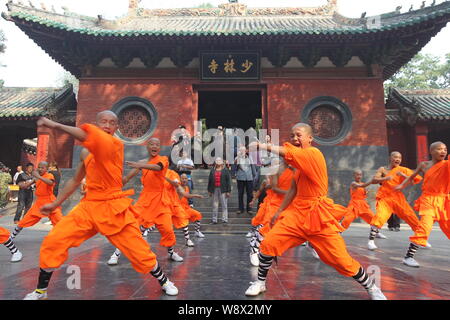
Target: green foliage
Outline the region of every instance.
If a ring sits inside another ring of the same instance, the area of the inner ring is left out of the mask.
[[[6,48],[5,41],[6,43],[6,38],[2,30],[0,30],[0,53],[4,53]]]
[[[430,54],[417,54],[409,63],[404,66],[389,80],[385,84],[385,93],[387,93],[390,87],[396,87],[394,88],[415,90],[420,89],[431,89],[450,88],[450,52],[445,57],[445,61],[441,62],[441,57]]]

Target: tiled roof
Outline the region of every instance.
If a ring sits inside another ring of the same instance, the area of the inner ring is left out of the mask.
[[[61,98],[72,92],[72,86],[71,85],[61,88],[26,88],[8,87],[0,88],[0,119],[26,119],[35,118],[41,116],[48,116],[55,107],[55,103]]]
[[[416,105],[418,110],[417,119],[419,121],[450,121],[450,89],[415,90],[407,90],[391,89],[386,106],[394,106],[401,110],[401,109],[409,106]],[[395,121],[395,119],[386,118],[388,120]]]
[[[396,29],[417,24],[421,22],[448,15],[450,20],[450,2],[446,1],[441,4],[404,13],[394,12],[375,17],[367,17],[354,19],[344,17],[333,11],[322,14],[313,14],[292,8],[278,9],[282,14],[269,14],[277,9],[264,8],[259,10],[260,14],[252,14],[251,10],[245,15],[217,15],[217,8],[205,9],[198,15],[192,15],[192,9],[167,10],[167,14],[161,14],[160,10],[148,10],[147,14],[141,16],[139,10],[133,15],[129,15],[116,20],[109,20],[78,15],[70,13],[60,14],[16,4],[9,4],[9,13],[3,15],[7,19],[29,21],[49,27],[92,36],[109,37],[164,36],[234,36],[297,35],[329,35],[352,34],[367,34]],[[379,19],[379,28],[368,28],[368,22]]]

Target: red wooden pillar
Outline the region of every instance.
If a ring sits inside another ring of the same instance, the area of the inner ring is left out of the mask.
[[[38,127],[37,130],[38,139],[37,146],[36,163],[37,161],[36,166],[42,161],[48,161],[49,147],[49,141],[50,133],[48,128],[44,127]]]
[[[417,123],[415,127],[416,152],[417,163],[419,163],[423,161],[427,161],[429,152],[428,149],[428,128],[427,124]]]

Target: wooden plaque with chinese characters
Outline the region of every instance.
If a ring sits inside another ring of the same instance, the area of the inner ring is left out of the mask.
[[[200,74],[201,80],[260,80],[260,53],[254,51],[250,52],[246,51],[228,51],[230,52],[221,51],[219,52],[200,52]]]

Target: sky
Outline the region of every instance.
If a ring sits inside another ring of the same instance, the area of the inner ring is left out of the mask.
[[[58,63],[53,60],[18,28],[13,23],[0,18],[0,29],[4,32],[7,39],[7,48],[5,53],[0,56],[0,79],[6,80],[4,86],[15,87],[50,87],[61,86],[64,70]],[[107,19],[113,19],[125,15],[128,9],[128,0],[32,0],[33,4],[38,8],[40,3],[44,3],[49,9],[53,4],[57,12],[62,12],[61,6],[68,7],[70,11],[94,17],[100,14]],[[362,12],[366,12],[368,16],[394,11],[397,6],[402,5],[401,12],[406,12],[413,4],[415,9],[419,8],[423,0],[397,0],[393,1],[353,0],[338,0],[338,12],[346,17],[356,18],[360,17]],[[326,0],[239,0],[250,7],[313,7],[326,4]],[[210,3],[216,6],[229,1],[225,0],[168,0],[162,1],[142,0],[140,6],[144,8],[172,8],[193,7],[205,3]],[[445,54],[450,52],[450,25],[448,25],[422,49],[421,53],[428,53],[444,57]],[[0,0],[0,11],[5,13],[7,0]],[[433,0],[427,0],[425,4],[430,5]],[[437,4],[444,2],[444,0],[437,0]],[[27,4],[28,0],[21,0]]]

